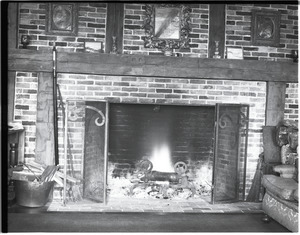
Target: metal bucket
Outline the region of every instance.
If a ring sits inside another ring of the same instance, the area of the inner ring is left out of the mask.
[[[17,204],[22,206],[29,207],[41,207],[45,205],[48,201],[50,192],[51,192],[54,185],[54,181],[46,182],[42,183],[30,181],[16,180],[14,182],[16,194],[16,200]]]

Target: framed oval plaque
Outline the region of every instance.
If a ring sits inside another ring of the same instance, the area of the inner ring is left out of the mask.
[[[47,34],[69,35],[76,35],[77,33],[77,4],[75,3],[69,3],[65,2],[67,3],[49,3],[48,6],[47,17],[46,28]]]

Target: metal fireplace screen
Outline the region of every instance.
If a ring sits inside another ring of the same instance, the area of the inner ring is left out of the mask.
[[[83,197],[91,199],[100,202],[105,202],[106,198],[106,171],[107,161],[106,163],[107,155],[107,127],[108,123],[107,114],[108,116],[107,107],[107,103],[103,102],[87,102],[85,114],[85,137],[84,160],[84,168],[83,175],[84,179],[83,184]],[[92,103],[92,105],[88,104]]]
[[[242,193],[244,198],[245,182],[240,180],[245,178],[245,173],[242,171],[245,170],[246,159],[248,123],[249,109],[249,105],[244,105],[234,104],[230,105],[226,104],[216,104],[216,111],[214,158],[213,182],[212,203],[237,201],[240,197],[240,193]]]
[[[64,169],[65,173],[64,190],[64,204],[68,200],[76,200],[76,195],[96,201],[105,203],[106,199],[106,172],[107,162],[108,108],[108,103],[105,101],[99,101],[67,100],[66,103],[65,128],[64,135]],[[74,182],[74,178],[80,181],[80,183],[76,185],[72,184],[72,178]]]
[[[64,144],[65,148],[65,173],[81,180],[80,191],[83,197],[99,202],[106,202],[108,161],[108,150],[109,106],[107,101],[88,101],[68,100],[66,105],[65,132],[65,140]],[[245,196],[245,173],[246,165],[249,106],[236,104],[217,104],[215,108],[215,121],[214,148],[214,162],[212,192],[212,203],[238,200]],[[70,187],[64,181],[64,200],[66,200],[66,194]]]

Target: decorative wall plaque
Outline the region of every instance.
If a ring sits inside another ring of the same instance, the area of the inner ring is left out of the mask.
[[[46,31],[48,34],[67,35],[76,35],[77,33],[77,4],[75,3],[62,2],[58,3],[49,3],[48,5],[47,16],[46,27]]]
[[[280,42],[280,12],[278,11],[269,11],[253,10],[252,13],[252,29],[251,33],[252,39],[252,44],[254,45],[271,46],[278,46]]]
[[[227,59],[238,59],[242,60],[244,58],[243,53],[243,48],[237,48],[231,47],[227,47],[226,50]]]
[[[103,51],[103,42],[84,42],[85,53],[86,52],[90,52],[94,53],[92,52],[102,53]]]
[[[144,39],[144,44],[145,48],[158,48],[163,50],[185,48],[189,47],[190,18],[190,11],[191,11],[189,7],[181,4],[146,4],[145,9],[145,20],[144,27],[146,35]]]

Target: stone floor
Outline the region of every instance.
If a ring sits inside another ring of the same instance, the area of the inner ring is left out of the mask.
[[[240,202],[221,204],[211,204],[208,197],[171,200],[150,198],[144,199],[124,197],[126,198],[108,198],[107,203],[97,203],[86,199],[76,202],[67,202],[65,206],[61,200],[53,200],[48,206],[48,211],[52,211],[85,212],[156,212],[158,213],[173,212],[204,213],[262,213],[261,203],[247,202]]]

